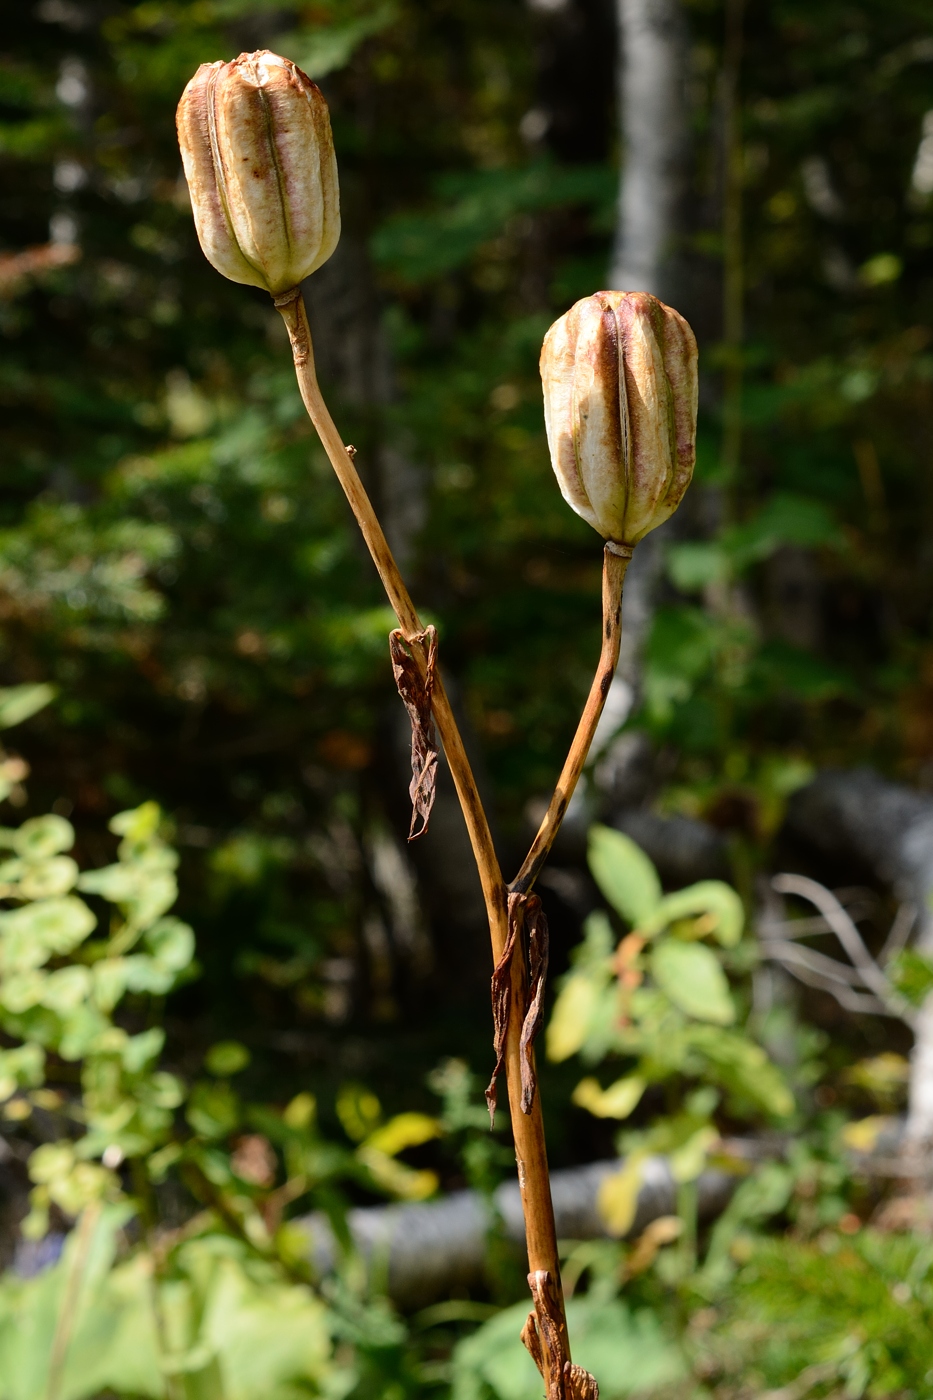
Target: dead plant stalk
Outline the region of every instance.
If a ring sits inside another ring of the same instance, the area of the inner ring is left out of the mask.
[[[489,926],[494,965],[501,959],[508,937],[507,892],[529,894],[548,855],[581,774],[620,654],[622,584],[632,551],[609,542],[604,549],[602,649],[596,676],[547,814],[516,880],[506,889],[487,820],[465,748],[440,675],[433,680],[433,711],[464,816],[481,881]],[[324,402],[317,379],[307,314],[299,289],[274,299],[288,330],[299,387],[306,408],[354,514],[404,636],[423,676],[427,666],[423,627],[353,461],[355,453],[345,445]],[[528,1113],[522,1109],[521,1043],[522,1015],[510,1016],[506,1049],[506,1068],[511,1121],[523,1209],[530,1272],[546,1271],[559,1286],[560,1272],[540,1097],[535,1092]],[[525,958],[517,955],[511,962],[512,1007],[525,1008],[527,996]],[[564,1354],[570,1356],[563,1302],[559,1301]]]

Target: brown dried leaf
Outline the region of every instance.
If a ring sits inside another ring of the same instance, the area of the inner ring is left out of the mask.
[[[564,1365],[565,1385],[565,1400],[599,1400],[599,1388],[595,1377],[580,1366],[568,1361]]]
[[[520,928],[520,909],[523,896],[510,895],[508,899],[508,932],[505,946],[492,974],[491,993],[496,1061],[485,1095],[492,1127],[495,1123],[497,1078],[504,1068],[511,1009],[511,964]]]
[[[593,1375],[567,1358],[562,1327],[563,1313],[558,1286],[549,1271],[541,1270],[528,1274],[528,1281],[534,1301],[534,1312],[529,1315],[521,1334],[521,1340],[531,1355],[545,1383],[547,1400],[599,1400],[598,1385]]]
[[[522,1111],[527,1115],[531,1113],[536,1087],[536,1076],[533,1052],[533,1046],[543,1021],[543,1004],[549,954],[548,924],[539,897],[533,893],[525,896],[524,925],[527,935],[527,948],[529,979],[528,1004],[522,1027],[520,1047],[521,1051]]]
[[[544,1377],[545,1373],[545,1362],[538,1330],[535,1311],[530,1311],[521,1333],[521,1340],[532,1358],[540,1374]]]
[[[426,832],[435,797],[438,756],[437,742],[432,713],[432,702],[437,650],[437,636],[435,627],[430,626],[407,641],[399,629],[390,632],[390,654],[396,686],[409,714],[412,730],[412,780],[409,789],[413,807],[409,841],[416,839]],[[411,649],[423,642],[427,643],[426,675],[422,676]]]

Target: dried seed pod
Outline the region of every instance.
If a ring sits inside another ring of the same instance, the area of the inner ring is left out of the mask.
[[[218,271],[235,282],[261,287],[276,296],[292,289],[330,257],[339,239],[340,223],[337,169],[327,105],[318,87],[292,62],[266,50],[241,55],[231,63],[202,64],[185,89],[176,112],[178,136],[199,239],[206,257]]]
[[[581,300],[552,325],[545,338],[540,359],[547,434],[552,463],[563,496],[571,507],[606,538],[630,547],[675,512],[691,479],[694,467],[697,403],[697,349],[692,330],[681,316],[649,294],[602,291]]]

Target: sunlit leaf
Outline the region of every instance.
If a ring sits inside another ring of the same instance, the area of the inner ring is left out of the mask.
[[[638,931],[646,936],[652,936],[679,920],[694,919],[694,926],[687,930],[687,936],[696,938],[712,935],[722,946],[731,947],[738,943],[741,937],[745,919],[743,904],[736,891],[722,881],[708,879],[663,897],[649,917],[638,926]]]
[[[438,1119],[416,1112],[408,1112],[396,1115],[370,1135],[365,1145],[393,1157],[408,1148],[421,1145],[442,1135],[443,1129]]]
[[[14,849],[24,859],[31,862],[42,862],[62,852],[70,850],[74,844],[75,832],[70,822],[53,813],[25,821],[17,831],[13,841]]]
[[[626,1119],[640,1101],[646,1087],[646,1081],[638,1076],[629,1076],[617,1080],[604,1091],[595,1078],[586,1078],[578,1084],[572,1095],[572,1101],[598,1118]]]
[[[729,1025],[735,1020],[735,1010],[725,975],[714,953],[702,944],[682,942],[672,937],[658,942],[651,952],[651,972],[657,984],[677,1007],[696,1019],[720,1025]]]
[[[23,722],[48,705],[55,698],[57,691],[53,685],[40,683],[22,685],[0,689],[0,729],[13,727]]]
[[[650,917],[661,899],[661,885],[653,864],[637,844],[621,832],[596,824],[590,830],[588,849],[588,861],[591,872],[603,895],[622,917],[636,927]]]

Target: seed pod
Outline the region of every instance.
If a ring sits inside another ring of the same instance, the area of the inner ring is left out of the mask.
[[[607,539],[631,547],[675,512],[691,479],[694,467],[697,403],[697,349],[692,330],[681,316],[649,294],[603,291],[581,300],[551,326],[545,338],[540,359],[547,435],[552,463],[563,496],[571,507]]]
[[[241,55],[231,63],[202,64],[185,89],[177,110],[177,131],[199,239],[206,257],[218,271],[235,282],[261,287],[277,296],[295,287],[332,255],[340,234],[338,177],[327,105],[318,87],[293,63],[266,50]]]

